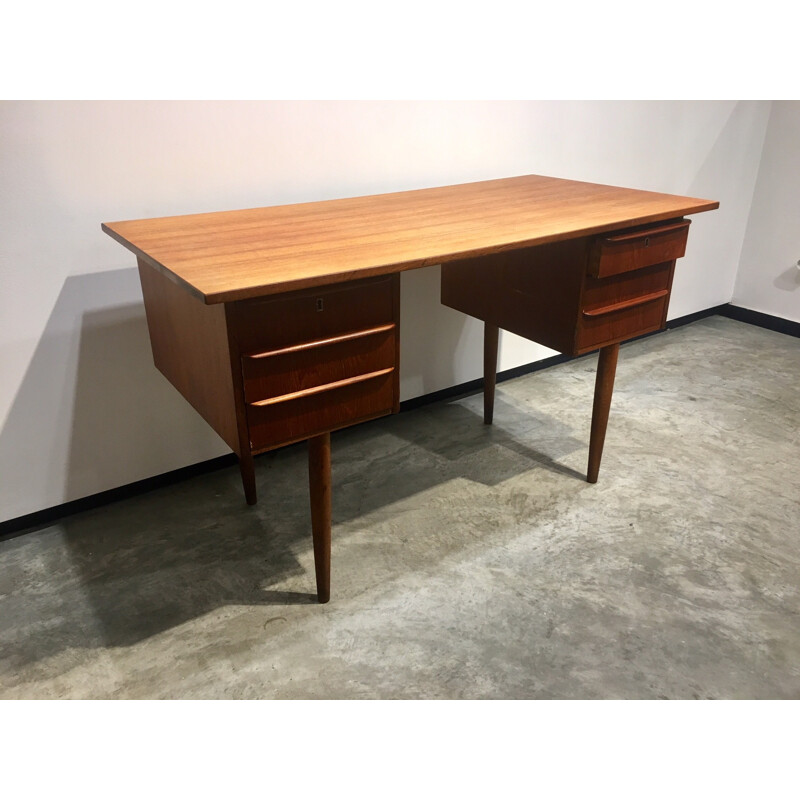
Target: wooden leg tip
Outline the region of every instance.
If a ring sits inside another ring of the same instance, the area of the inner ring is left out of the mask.
[[[325,604],[329,602],[330,598],[330,597],[329,593],[325,594],[319,594],[317,595],[319,604]]]

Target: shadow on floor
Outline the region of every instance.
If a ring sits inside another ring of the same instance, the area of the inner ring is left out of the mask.
[[[250,508],[244,502],[237,468],[227,469],[66,519],[58,525],[3,544],[5,549],[16,548],[19,556],[4,560],[11,565],[5,579],[18,587],[0,603],[6,622],[2,630],[7,669],[38,661],[70,648],[126,647],[228,605],[279,605],[316,603],[314,576],[310,558],[311,544],[305,444],[300,444],[260,456],[256,461],[259,504]],[[583,480],[583,476],[558,463],[558,457],[586,445],[553,420],[527,415],[498,399],[497,420],[528,426],[523,440],[509,434],[500,421],[491,427],[483,425],[481,418],[459,402],[441,403],[333,434],[333,525],[343,523],[459,477],[491,486],[536,468]],[[43,552],[51,554],[40,583],[27,567]],[[539,452],[528,442],[546,430],[550,453]],[[296,576],[297,591],[282,591],[269,588]]]
[[[457,401],[436,403],[416,412],[417,416],[401,415],[390,421],[397,436],[449,462],[457,462],[456,475],[490,486],[495,485],[520,472],[520,460],[530,468],[535,465],[557,474],[584,480],[585,475],[563,464],[564,457],[587,446],[586,442],[574,438],[575,426],[566,426],[562,422],[528,407],[522,408],[508,402],[499,391],[495,399],[494,425],[483,425],[482,409],[479,414]],[[474,457],[494,451],[489,463]],[[482,407],[482,395],[472,395],[473,405]]]

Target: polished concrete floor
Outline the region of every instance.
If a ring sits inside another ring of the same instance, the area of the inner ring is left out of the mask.
[[[332,602],[322,607],[315,602],[304,446],[294,446],[256,459],[260,504],[247,508],[234,467],[79,515],[0,543],[0,698],[800,698],[800,340],[715,316],[623,347],[599,484],[583,481],[596,355],[499,384],[494,427],[483,426],[479,394],[430,406],[333,434],[334,465]]]

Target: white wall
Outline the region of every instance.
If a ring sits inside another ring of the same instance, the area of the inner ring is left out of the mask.
[[[731,297],[770,107],[769,102],[324,102],[4,102],[0,109],[0,521],[220,455],[228,449],[152,366],[134,256],[99,231],[103,221],[306,201],[534,173],[719,199],[721,209],[694,217],[688,252],[677,270],[671,317],[727,302]],[[438,267],[402,275],[402,396],[404,400],[480,376],[481,325],[439,305]],[[548,350],[510,335],[502,337],[500,370],[549,355]]]
[[[776,101],[772,105],[761,162],[733,295],[733,304],[800,323],[800,270],[797,266],[800,255],[800,101]]]

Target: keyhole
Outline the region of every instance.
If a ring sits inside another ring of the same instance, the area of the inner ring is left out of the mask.
[[[318,298],[316,301],[316,310],[319,312],[323,311],[323,298]]]
[[[645,240],[644,245],[645,243],[645,247],[649,247],[649,237],[646,237]]]

